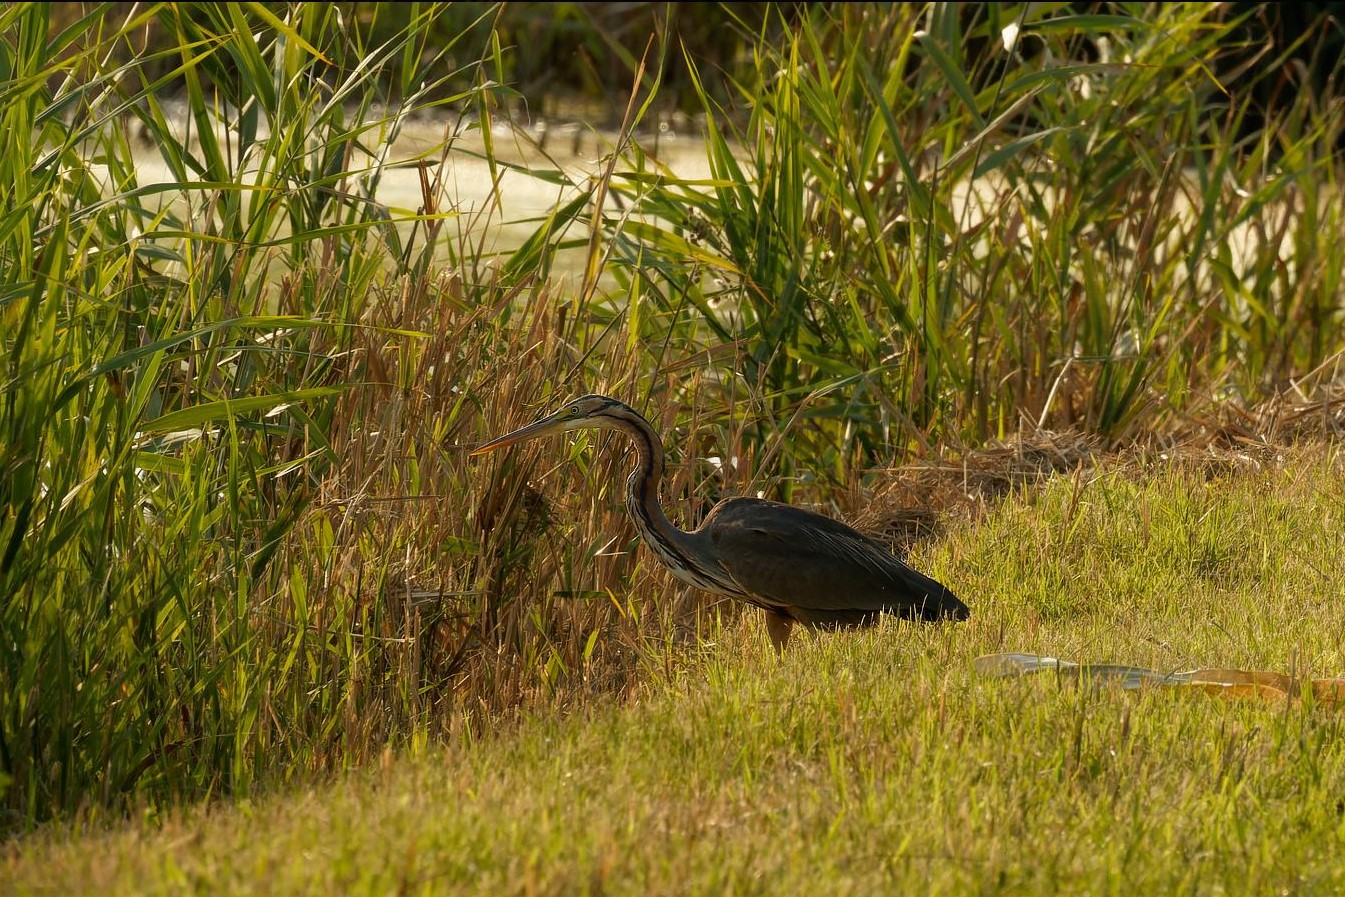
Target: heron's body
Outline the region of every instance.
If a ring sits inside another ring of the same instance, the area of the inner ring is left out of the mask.
[[[782,650],[794,622],[813,627],[869,626],[882,612],[917,620],[966,619],[969,609],[941,584],[907,566],[884,548],[843,523],[805,509],[753,498],[730,498],[716,505],[697,529],[686,533],[671,524],[658,503],[658,488],[664,472],[664,450],[647,421],[627,405],[609,397],[591,395],[580,398],[554,414],[478,448],[474,454],[559,431],[587,427],[621,430],[633,439],[639,460],[628,480],[626,505],[645,543],[677,577],[698,588],[749,603],[766,611],[768,630],[776,647]]]

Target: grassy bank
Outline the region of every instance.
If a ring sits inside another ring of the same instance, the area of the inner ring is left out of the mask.
[[[632,136],[649,130],[670,45],[653,45],[598,176],[580,179],[542,164],[527,170],[562,196],[517,249],[496,251],[485,236],[501,205],[458,206],[446,173],[465,155],[498,178],[512,95],[503,45],[466,26],[455,40],[429,39],[442,8],[422,5],[394,30],[344,20],[339,5],[198,4],[91,7],[57,24],[44,4],[13,4],[1,11],[0,197],[0,831],[14,832],[77,813],[92,819],[207,797],[245,797],[470,731],[642,694],[651,675],[680,667],[713,617],[640,553],[617,493],[625,460],[588,439],[468,465],[465,449],[582,390],[608,391],[645,410],[668,439],[676,472],[664,493],[693,522],[720,496],[752,491],[853,516],[898,461],[955,459],[974,446],[1042,428],[1074,429],[1102,443],[1265,440],[1340,433],[1342,204],[1334,159],[1340,106],[1307,89],[1246,140],[1208,67],[1234,33],[1223,6],[1118,6],[1105,16],[1059,17],[1043,6],[991,5],[967,19],[951,5],[814,7],[779,38],[754,38],[751,69],[730,101],[702,89],[711,179],[680,180]],[[381,203],[378,183],[394,165],[424,174],[414,209]],[[413,114],[445,123],[444,141],[404,158],[394,147]],[[1078,594],[1039,591],[1035,614],[1059,613]],[[979,571],[951,567],[950,583],[981,598]],[[560,251],[583,255],[580,277],[553,277]],[[143,151],[167,180],[142,181]],[[1060,580],[1078,572],[1054,561],[1040,566]]]
[[[973,595],[977,614],[966,624],[936,628],[889,622],[870,632],[801,640],[777,660],[757,619],[744,617],[718,630],[700,654],[648,673],[626,698],[596,700],[574,713],[543,710],[503,732],[475,729],[308,789],[287,790],[246,804],[170,813],[101,833],[55,828],[0,855],[0,876],[11,893],[522,893],[1013,893],[1336,893],[1344,882],[1333,846],[1345,831],[1345,714],[1324,708],[1154,688],[1142,693],[1084,688],[1049,674],[1020,680],[979,678],[970,665],[982,653],[1024,650],[1079,660],[1139,663],[1163,670],[1232,665],[1320,676],[1345,672],[1345,614],[1338,597],[1345,529],[1345,460],[1313,450],[1277,461],[1163,462],[1058,477],[918,551],[919,562]]]

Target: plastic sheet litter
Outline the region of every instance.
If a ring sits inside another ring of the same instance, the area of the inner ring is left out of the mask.
[[[1251,698],[1285,701],[1309,700],[1319,707],[1332,710],[1345,710],[1345,678],[1300,678],[1272,671],[1207,668],[1167,673],[1141,667],[1107,663],[1077,663],[1052,657],[1022,653],[1003,653],[980,656],[974,660],[973,667],[978,674],[991,677],[1014,677],[1050,671],[1060,676],[1095,685],[1114,685],[1126,690],[1137,690],[1149,687],[1187,688],[1227,698]]]

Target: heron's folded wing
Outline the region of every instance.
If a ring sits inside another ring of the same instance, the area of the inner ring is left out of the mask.
[[[703,528],[716,547],[717,559],[728,574],[745,590],[778,605],[800,610],[799,619],[846,622],[853,616],[882,611],[921,617],[965,616],[965,608],[943,585],[905,565],[889,552],[844,524],[799,508],[772,503],[742,501],[722,508]]]

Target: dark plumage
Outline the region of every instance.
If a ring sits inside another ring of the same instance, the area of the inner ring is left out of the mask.
[[[969,608],[943,585],[906,565],[886,549],[841,522],[802,508],[751,498],[732,498],[719,502],[695,531],[686,533],[670,524],[657,502],[657,492],[664,470],[662,447],[649,423],[629,406],[608,397],[589,394],[534,423],[477,448],[472,454],[480,454],[528,439],[581,427],[617,429],[633,438],[639,460],[628,481],[627,506],[645,543],[676,576],[695,586],[761,607],[767,612],[768,631],[775,646],[782,651],[793,623],[828,628],[871,625],[882,612],[924,621],[967,619]]]

